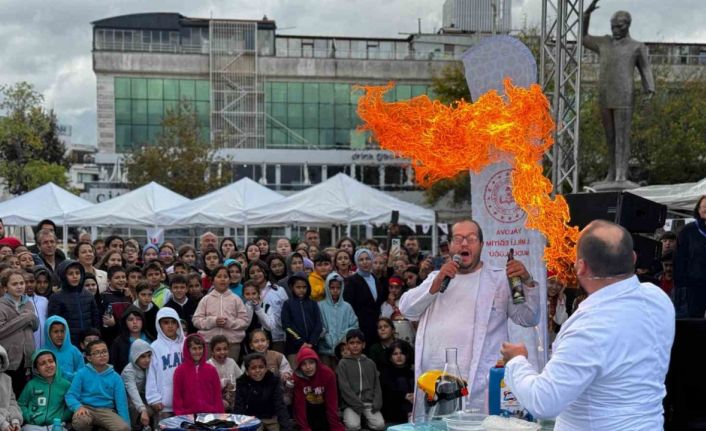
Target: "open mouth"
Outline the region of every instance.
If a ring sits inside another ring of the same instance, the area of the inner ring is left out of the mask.
[[[464,251],[459,254],[463,257],[469,257],[470,255],[470,253],[466,251]]]

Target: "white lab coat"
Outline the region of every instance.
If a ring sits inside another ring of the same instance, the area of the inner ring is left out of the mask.
[[[524,287],[526,303],[518,305],[513,304],[505,269],[494,267],[484,264],[481,271],[478,295],[476,300],[474,322],[468,322],[465,316],[456,316],[445,314],[443,309],[435,304],[440,293],[432,295],[429,290],[438,271],[432,272],[421,285],[404,293],[398,305],[402,313],[407,319],[419,321],[415,345],[415,380],[424,372],[433,369],[443,369],[444,364],[430,363],[431,352],[457,345],[459,341],[451,340],[431,340],[424,336],[429,325],[467,325],[469,330],[473,332],[473,344],[471,358],[458,358],[458,363],[470,363],[470,367],[465,377],[469,384],[470,394],[465,403],[466,408],[479,409],[487,414],[488,406],[487,399],[489,372],[500,356],[499,352],[503,342],[509,340],[507,318],[519,325],[528,327],[537,325],[540,319],[539,306],[540,302],[539,293],[536,282],[532,288]],[[419,397],[415,397],[415,415],[420,415],[424,410],[424,401]],[[452,279],[448,287],[448,292],[455,288],[458,280]]]
[[[675,330],[675,311],[669,297],[659,288],[649,283],[642,283],[634,276],[596,291],[580,304],[577,310],[562,326],[553,346],[553,355],[540,375],[523,356],[515,357],[506,364],[505,379],[520,403],[537,417],[557,417],[555,431],[590,431],[597,430],[626,431],[650,431],[663,429],[663,413],[662,400],[666,393],[664,382],[668,367]]]

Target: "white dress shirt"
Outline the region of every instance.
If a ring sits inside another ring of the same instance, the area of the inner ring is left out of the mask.
[[[534,415],[541,418],[557,417],[555,431],[572,430],[650,431],[663,429],[663,413],[662,400],[666,393],[665,382],[675,330],[675,312],[669,297],[659,288],[649,283],[642,283],[634,276],[605,287],[595,292],[582,302],[577,310],[562,326],[553,346],[553,355],[541,374],[537,373],[523,356],[515,357],[506,364],[506,381],[521,404]]]

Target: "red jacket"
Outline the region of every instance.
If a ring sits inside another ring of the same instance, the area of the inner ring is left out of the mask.
[[[297,370],[294,374],[294,390],[293,409],[296,422],[302,431],[313,431],[308,423],[306,408],[307,403],[316,404],[325,404],[330,431],[346,431],[338,416],[338,396],[335,373],[328,367],[320,362],[318,355],[310,348],[302,347],[296,357]],[[299,364],[306,359],[314,359],[317,363],[316,373],[311,377],[304,376],[299,369]]]
[[[183,346],[183,361],[174,372],[173,385],[173,409],[175,415],[181,415],[201,413],[224,413],[224,408],[221,396],[221,388],[220,379],[216,369],[205,361],[208,354],[208,348],[203,337],[197,334],[191,334],[185,340]],[[198,364],[194,363],[188,348],[188,341],[195,337],[200,338],[204,343],[204,352]]]

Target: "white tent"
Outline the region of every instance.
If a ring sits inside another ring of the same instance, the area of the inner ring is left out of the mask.
[[[157,212],[188,202],[187,198],[168,189],[154,182],[150,183],[130,192],[83,210],[75,211],[67,215],[67,224],[72,225],[101,227],[110,226],[145,228],[159,225],[157,217]]]
[[[269,225],[285,225],[294,224],[310,226],[349,225],[358,224],[380,224],[389,222],[393,210],[399,210],[399,223],[409,225],[434,225],[434,211],[400,200],[357,181],[344,174],[340,173],[326,181],[287,197],[273,205],[262,206],[249,212],[250,226]]]
[[[247,178],[244,178],[236,182],[178,206],[162,211],[158,214],[159,225],[172,227],[197,225],[208,226],[225,226],[229,227],[244,226],[248,224],[248,210],[262,206],[267,206],[285,198],[280,194]]]
[[[16,226],[33,225],[44,219],[50,219],[58,225],[64,225],[67,213],[91,207],[92,203],[77,196],[50,182],[33,190],[0,203],[0,215],[5,225],[12,225]]]
[[[706,194],[706,179],[702,179],[701,181],[693,183],[685,183],[669,185],[659,185],[647,186],[629,190],[629,192],[658,203],[665,204],[669,209],[677,210],[692,211],[700,197]]]

